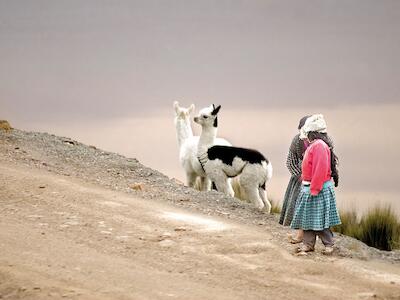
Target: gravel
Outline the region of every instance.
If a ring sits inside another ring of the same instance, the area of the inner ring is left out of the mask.
[[[16,164],[22,164],[35,168],[43,169],[56,174],[75,177],[98,185],[130,194],[146,199],[167,202],[173,205],[212,216],[218,216],[248,225],[258,226],[262,230],[269,231],[277,244],[293,252],[295,246],[291,245],[287,242],[287,236],[289,229],[278,224],[278,216],[258,211],[249,204],[234,198],[228,197],[216,191],[202,192],[186,187],[180,182],[142,164],[135,158],[128,158],[119,154],[105,151],[91,145],[86,145],[66,137],[61,137],[46,133],[28,132],[15,129],[10,131],[0,130],[0,162],[5,161]],[[367,260],[372,259],[381,259],[395,263],[400,262],[400,251],[382,251],[372,248],[357,240],[340,234],[336,234],[335,257],[343,257]],[[317,250],[310,258],[326,259]]]

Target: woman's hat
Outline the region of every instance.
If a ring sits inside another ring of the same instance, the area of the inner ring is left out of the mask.
[[[315,132],[326,133],[327,131],[327,126],[324,118],[322,114],[315,114],[307,118],[307,119],[304,125],[300,130],[300,138],[302,139],[306,139],[309,132]]]

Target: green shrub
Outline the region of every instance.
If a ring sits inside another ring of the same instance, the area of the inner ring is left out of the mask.
[[[377,206],[370,210],[359,220],[355,211],[340,213],[342,224],[334,228],[334,231],[350,236],[360,240],[370,246],[383,250],[391,250],[400,248],[400,223],[397,219],[390,206],[383,207]]]
[[[334,227],[333,230],[340,233],[357,238],[358,238],[360,227],[359,221],[357,217],[357,213],[353,209],[352,211],[342,212],[340,212],[340,216],[342,224]]]
[[[399,229],[400,225],[395,214],[393,212],[390,206],[384,207],[378,206],[368,212],[361,220],[360,224],[361,228],[359,239],[368,245],[382,250],[391,250],[399,246],[400,235]]]

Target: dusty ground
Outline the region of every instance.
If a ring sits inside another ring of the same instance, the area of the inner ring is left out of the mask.
[[[0,298],[9,299],[272,299],[400,299],[400,266],[397,252],[385,253],[372,249],[347,237],[339,237],[335,256],[325,257],[317,253],[305,258],[292,255],[293,247],[285,241],[287,230],[276,223],[276,218],[254,210],[250,206],[222,196],[216,192],[202,193],[190,190],[158,173],[143,166],[139,162],[77,143],[68,139],[42,134],[14,131],[0,134]]]

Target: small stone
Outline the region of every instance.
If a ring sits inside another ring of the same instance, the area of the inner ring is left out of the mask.
[[[130,185],[130,188],[137,191],[143,191],[144,186],[143,185],[142,183],[134,183]]]
[[[365,292],[363,293],[359,293],[357,294],[360,299],[365,299],[376,298],[377,296],[378,295],[372,292]]]
[[[206,275],[210,274],[209,273],[204,271],[198,271],[197,274]]]
[[[100,233],[109,235],[113,233],[109,231],[100,231]]]
[[[179,185],[182,185],[183,187],[184,183],[183,182],[175,178],[170,179],[175,183]]]
[[[41,215],[29,215],[26,217],[31,218],[43,218],[43,216]]]
[[[184,227],[178,227],[173,230],[178,232],[181,231],[186,231],[188,230]]]
[[[73,145],[71,146],[76,145],[77,145],[77,142],[72,140],[68,140],[70,139],[66,140],[68,139],[64,140],[63,141],[63,142],[69,145]]]
[[[160,241],[159,245],[162,247],[170,247],[174,245],[175,243],[175,242],[169,239],[165,239],[165,240]]]
[[[47,187],[43,185],[42,185],[38,187],[41,189],[43,189]]]

